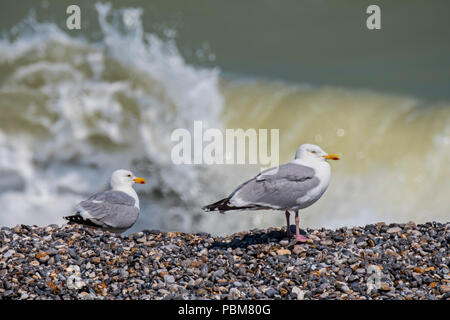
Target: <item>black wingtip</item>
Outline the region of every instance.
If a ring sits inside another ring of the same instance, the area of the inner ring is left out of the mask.
[[[202,207],[203,210],[207,212],[218,211],[222,214],[226,213],[227,211],[240,210],[251,210],[266,209],[270,209],[270,208],[258,205],[254,205],[240,206],[238,207],[234,206],[230,206],[229,202],[230,198],[225,198],[223,199],[218,201],[212,204]]]
[[[99,228],[100,226],[87,219],[84,219],[82,216],[78,215],[73,215],[71,216],[65,216],[63,217],[64,219],[69,221],[69,224],[74,224],[72,223],[84,225],[92,227]]]
[[[230,198],[225,198],[209,205],[207,205],[201,208],[206,212],[209,212],[218,211],[223,214],[227,212],[227,211],[244,209],[248,207],[234,207],[229,205],[229,202]]]
[[[206,206],[202,207],[203,210],[207,212],[216,211],[226,211],[228,206],[228,202],[229,198],[225,198]]]
[[[63,218],[66,220],[74,222],[82,222],[85,220],[79,215],[74,215],[70,216],[64,216]]]

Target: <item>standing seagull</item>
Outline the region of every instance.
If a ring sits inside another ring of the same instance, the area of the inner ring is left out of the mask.
[[[313,204],[321,197],[328,187],[331,175],[330,165],[325,161],[329,159],[338,160],[339,156],[335,154],[328,154],[319,147],[312,144],[303,144],[297,150],[294,160],[281,166],[263,171],[254,178],[240,185],[230,196],[210,205],[203,207],[204,211],[213,211],[217,210],[221,213],[232,210],[257,210],[266,209],[281,210],[285,211],[287,226],[287,235],[291,238],[290,225],[290,211],[295,211],[296,233],[294,237],[297,242],[305,242],[307,238],[299,234],[299,210],[307,207]]]
[[[86,200],[79,203],[76,207],[76,211],[74,215],[64,217],[64,219],[69,220],[69,224],[75,223],[104,229],[113,232],[120,233],[130,228],[137,220],[139,213],[139,200],[135,190],[131,187],[136,183],[144,184],[146,182],[144,178],[136,177],[131,171],[121,169],[113,172],[110,182],[111,186],[111,190],[95,194]]]

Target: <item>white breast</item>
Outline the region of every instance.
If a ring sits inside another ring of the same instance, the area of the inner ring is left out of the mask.
[[[311,190],[307,192],[307,194],[297,199],[296,201],[299,205],[300,209],[304,208],[309,206],[318,200],[323,194],[326,190],[329,184],[331,176],[331,172],[330,165],[325,161],[318,159],[310,159],[306,160],[298,159],[294,161],[299,164],[311,167],[315,170],[315,175],[319,180],[319,184]]]

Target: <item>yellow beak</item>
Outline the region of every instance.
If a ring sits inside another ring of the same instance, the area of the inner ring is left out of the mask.
[[[146,180],[145,179],[140,177],[136,177],[136,178],[132,180],[135,182],[141,184],[145,184],[146,182]]]
[[[336,154],[328,154],[322,157],[326,158],[324,159],[338,160],[340,159],[338,155]]]

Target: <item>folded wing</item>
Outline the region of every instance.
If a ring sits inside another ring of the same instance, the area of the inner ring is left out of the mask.
[[[315,172],[312,168],[291,162],[272,169],[265,170],[254,178],[240,185],[229,197],[205,207],[204,210],[209,211],[218,210],[222,212],[230,210],[253,209],[253,210],[264,209],[291,209],[298,206],[298,199],[306,195],[308,191],[319,185],[319,179],[315,176]]]
[[[135,202],[134,198],[121,191],[114,190],[110,190],[92,196],[86,200],[79,203],[76,208],[76,214],[64,218],[70,221],[87,225],[101,227],[116,230],[126,229],[133,225],[137,218],[140,210],[135,206]]]

